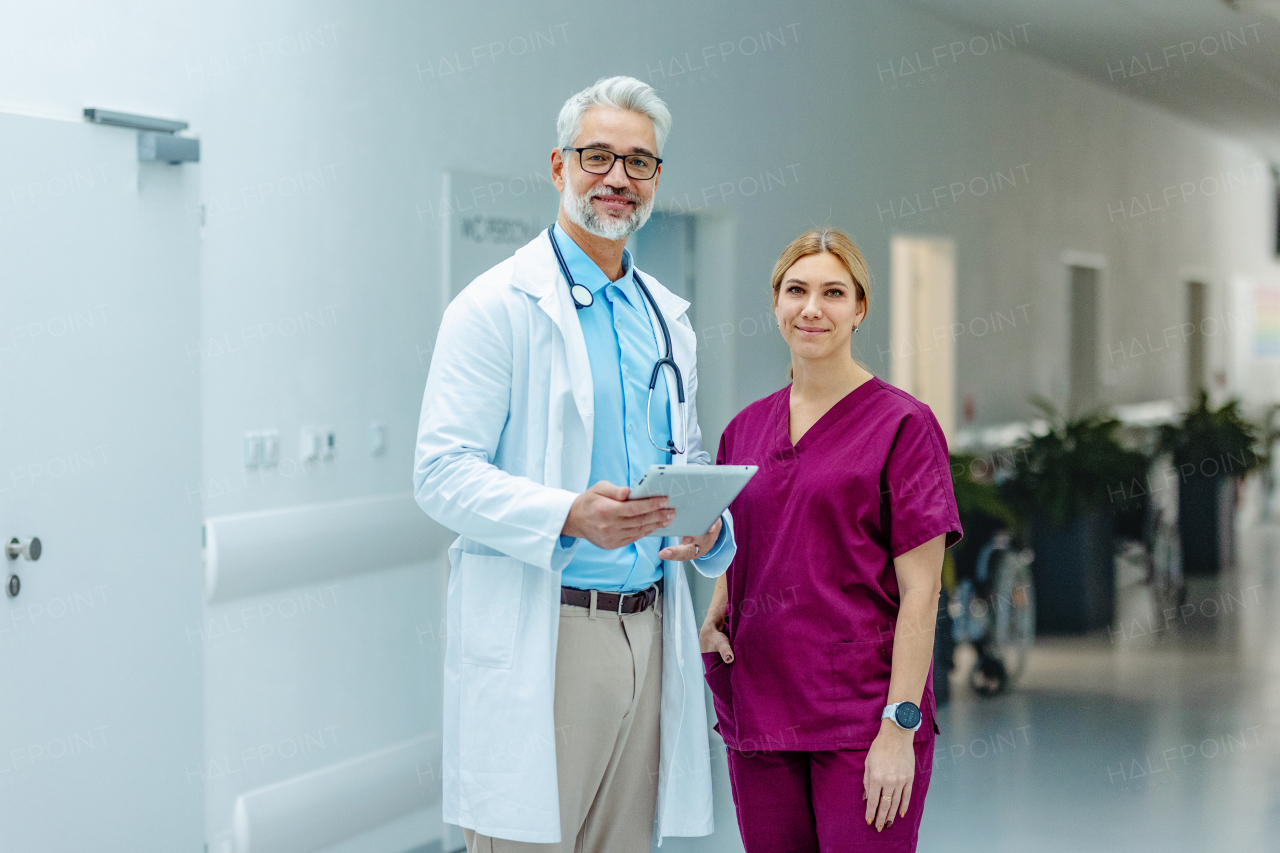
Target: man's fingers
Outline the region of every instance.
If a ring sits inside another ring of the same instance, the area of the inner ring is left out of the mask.
[[[668,509],[668,499],[664,497],[654,497],[621,502],[621,506],[616,508],[619,518],[630,518]]]
[[[668,525],[674,517],[674,510],[657,510],[642,515],[626,517],[618,520],[615,524],[611,525],[611,529],[621,532],[628,533],[643,531],[643,536],[652,531]]]
[[[620,486],[613,484],[608,481],[602,480],[590,487],[589,491],[602,495],[616,501],[626,501],[630,491],[629,487]]]

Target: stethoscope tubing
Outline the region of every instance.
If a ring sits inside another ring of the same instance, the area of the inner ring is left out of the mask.
[[[653,437],[650,413],[653,393],[663,366],[670,366],[675,381],[682,428],[682,443],[687,449],[687,422],[685,417],[686,407],[682,373],[673,356],[673,348],[668,326],[660,309],[651,293],[633,266],[633,279],[652,308],[658,320],[664,343],[666,355],[655,363],[648,386],[648,401],[646,405],[646,424],[651,443],[661,450],[681,455],[686,451],[676,447],[672,437],[665,448],[661,447]],[[576,310],[591,307],[595,299],[588,288],[574,281],[553,233],[554,224],[547,229],[547,234],[558,262],[561,272],[567,282]]]

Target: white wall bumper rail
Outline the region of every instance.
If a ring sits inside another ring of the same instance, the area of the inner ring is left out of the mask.
[[[439,775],[441,745],[437,736],[423,736],[242,794],[236,799],[234,821],[235,853],[309,853],[376,828],[437,803],[441,790]]]
[[[368,572],[434,559],[442,555],[455,536],[423,513],[410,492],[258,512],[214,517],[205,520],[205,597],[210,604],[341,576]]]

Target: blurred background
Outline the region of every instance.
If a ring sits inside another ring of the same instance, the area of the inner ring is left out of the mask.
[[[784,245],[810,226],[837,225],[861,247],[872,269],[871,310],[855,355],[875,374],[928,402],[946,431],[966,537],[948,556],[935,662],[941,728],[921,836],[921,850],[1176,851],[1280,849],[1280,644],[1273,416],[1280,398],[1280,4],[1271,0],[865,0],[861,2],[305,2],[186,4],[156,0],[56,0],[7,7],[0,33],[0,321],[0,534],[8,552],[0,610],[0,847],[7,851],[446,853],[462,848],[461,832],[441,823],[439,767],[447,532],[426,519],[409,495],[414,437],[437,325],[453,294],[553,221],[557,202],[548,166],[560,104],[603,75],[628,74],[653,84],[675,116],[654,217],[631,243],[640,265],[693,303],[704,445],[712,449],[735,412],[787,383],[788,350],[773,328],[768,273]],[[716,834],[664,843],[676,851],[741,850],[716,735]]]

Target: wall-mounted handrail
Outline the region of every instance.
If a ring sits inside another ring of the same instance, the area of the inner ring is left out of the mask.
[[[439,737],[428,734],[241,794],[236,800],[233,827],[236,853],[310,853],[384,825],[396,819],[439,803],[441,750]]]
[[[287,587],[442,558],[454,535],[425,515],[409,492],[250,513],[213,517],[205,520],[204,553],[206,602],[212,604]]]

